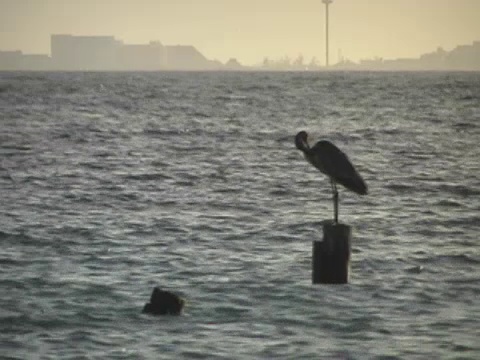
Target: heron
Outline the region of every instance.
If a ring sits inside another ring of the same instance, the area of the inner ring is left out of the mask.
[[[306,131],[300,131],[295,138],[295,144],[298,149],[302,151],[307,161],[321,172],[329,177],[333,194],[334,210],[334,222],[338,224],[338,198],[337,183],[342,185],[349,190],[361,195],[366,195],[368,191],[367,185],[352,164],[345,153],[332,143],[326,140],[320,140],[312,147],[307,143],[308,135]]]

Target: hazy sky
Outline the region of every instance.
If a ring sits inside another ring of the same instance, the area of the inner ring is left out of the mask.
[[[260,63],[265,56],[276,59],[286,56],[295,57],[301,53],[308,60],[315,55],[323,64],[324,58],[324,6],[320,0],[0,0],[0,50],[21,50],[25,53],[50,53],[50,33],[67,33],[77,35],[112,35],[127,43],[146,43],[151,40],[160,40],[164,45],[185,44],[195,45],[207,58],[224,61],[233,56],[246,65]],[[480,39],[480,0],[335,0],[330,7],[330,40],[331,62],[337,62],[339,51],[346,57],[355,61],[376,56],[387,58],[416,57],[423,53],[433,51],[440,45],[448,51],[460,44],[468,44]]]

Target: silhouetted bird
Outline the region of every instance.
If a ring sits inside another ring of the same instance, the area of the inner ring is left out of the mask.
[[[335,184],[338,183],[357,194],[364,195],[368,192],[367,186],[362,178],[355,169],[346,155],[331,142],[324,140],[319,141],[312,147],[310,147],[307,140],[308,134],[304,131],[300,131],[295,138],[295,144],[297,148],[303,152],[308,162],[330,178],[333,193],[334,209],[334,221],[338,224],[338,192]]]

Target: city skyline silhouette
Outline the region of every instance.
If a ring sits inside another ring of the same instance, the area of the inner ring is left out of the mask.
[[[162,71],[203,71],[246,70],[307,71],[330,70],[371,70],[404,71],[445,70],[480,71],[480,40],[469,44],[456,46],[451,52],[438,47],[435,51],[423,54],[416,58],[385,59],[378,57],[371,59],[362,59],[357,63],[345,58],[340,58],[338,62],[332,65],[320,65],[315,57],[308,61],[301,54],[295,58],[284,57],[280,59],[272,59],[265,57],[261,63],[253,66],[244,66],[235,58],[231,58],[225,63],[207,58],[193,45],[165,45],[158,41],[151,41],[145,44],[128,44],[114,36],[92,36],[65,34],[51,34],[50,54],[28,54],[20,50],[10,51],[0,50],[0,71]]]
[[[130,44],[141,44],[156,40],[165,44],[193,45],[209,59],[218,60],[224,63],[233,58],[246,65],[260,64],[264,57],[279,59],[286,57],[295,58],[301,53],[305,59],[317,58],[323,66],[325,55],[325,36],[324,5],[321,0],[304,0],[281,3],[270,0],[258,2],[249,0],[235,1],[206,0],[202,2],[145,0],[116,2],[101,0],[96,1],[22,0],[0,0],[0,49],[5,51],[20,50],[25,53],[46,54],[50,52],[50,34],[68,34],[93,36],[113,35]],[[475,0],[391,0],[387,1],[335,0],[330,6],[330,62],[335,63],[344,58],[355,62],[379,56],[386,59],[415,58],[441,47],[450,52],[458,45],[469,44],[480,39],[480,24],[477,20],[477,15],[480,11],[480,2]]]

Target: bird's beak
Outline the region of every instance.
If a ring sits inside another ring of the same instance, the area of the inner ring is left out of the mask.
[[[301,144],[302,142],[303,148],[304,149],[308,149],[309,147],[308,143],[306,139],[302,139]]]

